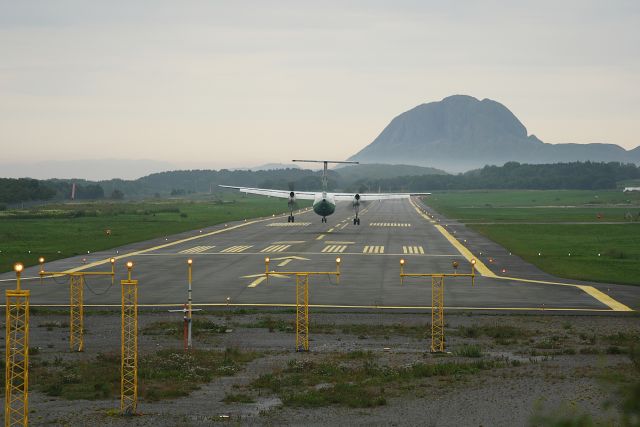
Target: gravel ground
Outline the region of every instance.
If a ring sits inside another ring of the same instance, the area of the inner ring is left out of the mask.
[[[380,425],[489,426],[535,425],[532,416],[571,409],[615,424],[618,417],[615,406],[605,407],[613,398],[617,386],[606,379],[616,373],[624,377],[637,376],[627,354],[615,354],[626,349],[615,337],[621,332],[626,336],[640,336],[639,316],[529,315],[507,315],[459,313],[446,314],[447,348],[454,354],[435,356],[428,352],[430,314],[378,312],[353,313],[333,312],[311,313],[312,330],[309,353],[294,352],[295,334],[290,329],[294,319],[293,312],[246,311],[242,312],[208,311],[194,315],[227,326],[228,332],[206,334],[195,339],[196,348],[223,350],[230,347],[262,353],[260,357],[250,362],[234,376],[219,377],[183,398],[153,402],[139,401],[137,417],[118,416],[119,400],[65,400],[34,390],[29,394],[30,421],[31,425],[194,426],[227,423],[238,425]],[[257,391],[249,385],[261,375],[283,369],[290,360],[318,361],[356,350],[370,350],[380,365],[396,367],[421,362],[500,360],[505,365],[473,374],[423,378],[405,387],[392,387],[384,405],[370,408],[353,408],[337,405],[314,408],[302,408],[283,405],[279,397],[264,390]],[[88,313],[85,320],[86,333],[84,353],[68,352],[68,318],[65,314],[40,310],[31,316],[30,346],[39,348],[32,357],[33,363],[94,359],[99,352],[120,352],[120,313]],[[140,333],[139,340],[140,357],[161,349],[182,347],[182,339],[178,336]],[[181,313],[140,312],[138,329],[145,331],[158,322],[180,322]],[[466,332],[471,328],[490,328],[512,326],[521,336],[506,338]],[[255,403],[222,403],[227,394],[245,392],[255,397]],[[483,351],[480,359],[456,355],[456,351],[466,345],[476,345]],[[272,329],[257,326],[266,319],[273,323]]]

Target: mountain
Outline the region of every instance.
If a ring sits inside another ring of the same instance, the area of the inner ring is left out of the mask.
[[[613,144],[546,144],[533,135],[529,135],[526,128],[510,110],[498,102],[487,99],[479,100],[467,95],[454,95],[440,101],[420,105],[394,118],[391,122],[374,141],[349,159],[363,162],[405,164],[427,166],[458,172],[481,167],[485,165],[500,165],[510,161],[529,163],[549,163],[581,161],[640,163],[640,147],[629,151]]]

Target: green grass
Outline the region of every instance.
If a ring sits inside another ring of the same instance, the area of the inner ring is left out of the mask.
[[[257,353],[228,349],[224,351],[197,350],[188,352],[166,349],[153,354],[140,356],[138,371],[138,395],[148,401],[185,396],[202,384],[209,382],[215,377],[234,375],[244,364],[258,357]],[[55,364],[42,361],[32,361],[33,366],[30,370],[30,387],[52,396],[58,396],[69,400],[84,399],[88,400],[113,398],[119,395],[120,385],[120,356],[115,354],[101,354],[92,360],[56,360]]]
[[[142,335],[162,335],[173,336],[182,339],[184,332],[184,320],[176,320],[174,321],[159,321],[151,323],[144,327],[141,331]],[[227,329],[224,325],[218,324],[206,318],[194,318],[192,320],[192,332],[193,336],[198,336],[224,333]]]
[[[630,284],[640,284],[640,227],[640,193],[623,193],[619,191],[571,191],[551,190],[547,191],[469,191],[438,193],[426,200],[429,205],[446,216],[460,221],[545,271],[560,277],[590,281]],[[552,224],[555,222],[618,222],[621,224]],[[624,218],[627,211],[633,215],[632,222]],[[514,222],[527,224],[500,224],[500,222]]]
[[[640,225],[544,225],[520,226],[516,225],[476,225],[471,227],[525,260],[556,276],[581,280],[640,285]]]
[[[0,217],[0,272],[12,270],[13,263],[20,261],[28,265],[35,265],[39,256],[52,260],[109,249],[128,244],[227,222],[281,213],[287,210],[287,202],[280,199],[259,197],[238,197],[226,203],[180,200],[133,202],[119,202],[74,203],[46,206],[27,211],[5,211]],[[108,229],[112,230],[109,237],[104,231]],[[306,206],[303,201],[300,207]]]

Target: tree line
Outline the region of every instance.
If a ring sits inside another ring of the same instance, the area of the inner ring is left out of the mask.
[[[130,181],[116,179],[97,182],[82,180],[45,180],[0,178],[0,203],[12,203],[36,200],[71,199],[72,183],[76,183],[76,199],[121,199],[125,197],[163,196],[213,192],[219,192],[219,184],[301,191],[312,191],[321,189],[321,172],[294,168],[263,171],[237,170],[207,170],[173,171],[154,174]],[[398,176],[390,178],[340,176],[340,170],[329,170],[329,190],[364,192],[392,191],[415,192],[446,190],[489,189],[615,189],[618,181],[640,179],[640,168],[632,164],[587,162],[580,162],[549,164],[524,164],[510,162],[500,166],[489,166],[457,175],[435,174]]]

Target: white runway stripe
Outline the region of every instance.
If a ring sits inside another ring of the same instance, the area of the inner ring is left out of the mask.
[[[254,245],[235,245],[237,246],[232,246],[221,251],[221,253],[237,253],[242,252],[252,247]]]
[[[384,254],[384,246],[365,246],[363,250],[363,253],[376,254]]]
[[[271,245],[259,251],[262,253],[282,252],[284,251],[292,245]]]
[[[324,248],[321,252],[326,253],[341,253],[345,251],[347,247],[346,245],[329,245]]]
[[[422,246],[403,246],[403,253],[406,254],[425,254],[424,250]]]
[[[411,223],[405,223],[385,222],[375,222],[369,224],[370,226],[381,227],[411,227]]]
[[[186,249],[178,252],[181,254],[191,254],[204,252],[215,247],[216,246],[196,246],[189,249]]]

